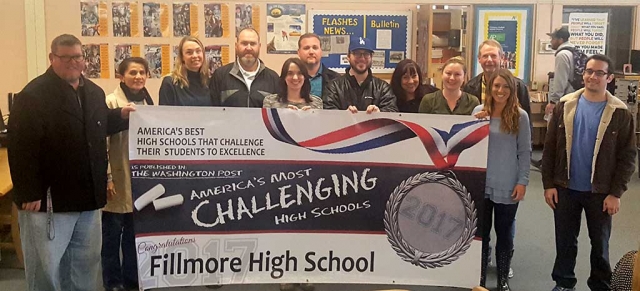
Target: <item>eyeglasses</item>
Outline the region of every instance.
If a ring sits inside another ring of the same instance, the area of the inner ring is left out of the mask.
[[[590,76],[594,74],[598,77],[602,77],[609,74],[609,73],[602,70],[595,70],[595,71],[591,69],[587,69],[584,71],[584,75],[586,76]]]
[[[53,55],[57,57],[62,61],[65,62],[69,62],[72,60],[76,61],[74,62],[79,62],[84,60],[84,56],[83,55],[67,56],[62,56],[54,54]]]

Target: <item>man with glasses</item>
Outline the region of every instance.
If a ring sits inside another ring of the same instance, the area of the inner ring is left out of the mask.
[[[581,226],[581,217],[584,209],[591,245],[590,257],[591,271],[587,284],[591,290],[610,290],[611,270],[609,259],[609,240],[611,232],[612,218],[620,209],[620,198],[626,190],[635,166],[636,142],[632,115],[625,104],[606,90],[607,84],[613,80],[611,59],[603,55],[594,55],[588,58],[583,78],[585,87],[561,98],[554,108],[548,127],[544,148],[542,164],[542,176],[545,201],[553,209],[555,222],[556,256],[552,277],[556,284],[554,291],[574,290],[577,280],[574,272],[578,247],[578,237]]]
[[[27,290],[95,290],[99,273],[101,244],[100,209],[106,205],[107,173],[107,161],[106,136],[125,129],[129,126],[125,120],[134,109],[132,104],[120,109],[108,109],[105,100],[105,94],[102,89],[81,74],[85,66],[81,43],[75,36],[65,34],[57,37],[52,41],[49,57],[51,65],[47,71],[27,84],[16,98],[9,123],[10,132],[8,154],[14,193],[13,198],[19,210],[20,232],[25,260]]]
[[[373,76],[371,69],[372,63],[373,45],[370,40],[366,38],[353,36],[350,40],[348,58],[350,66],[344,75],[330,82],[323,92],[324,109],[330,109],[347,110],[353,113],[360,111],[366,111],[367,113],[378,112],[397,112],[396,98],[391,89],[390,85],[385,81]]]

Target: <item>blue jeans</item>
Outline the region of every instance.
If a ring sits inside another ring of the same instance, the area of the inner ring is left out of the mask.
[[[483,231],[482,236],[484,249],[488,249],[490,246],[490,234],[493,223],[493,217],[495,214],[496,249],[496,253],[501,252],[509,252],[514,249],[515,223],[515,219],[519,203],[511,204],[503,204],[497,203],[485,198],[483,202],[484,203],[483,218]]]
[[[47,213],[26,211],[20,210],[19,215],[20,232],[25,261],[25,274],[28,291],[53,291],[68,290],[73,291],[80,290],[95,291],[99,274],[100,262],[101,234],[100,210],[78,212],[52,213],[53,239],[49,238]]]
[[[137,261],[135,247],[135,235],[133,225],[133,213],[115,213],[103,211],[102,216],[102,253],[101,251],[103,274],[102,272],[104,288],[109,289],[123,286],[128,289],[137,289],[138,285],[138,280]],[[120,250],[122,247],[122,263],[120,260]]]
[[[552,274],[552,278],[559,287],[572,288],[578,283],[574,273],[578,248],[578,237],[581,225],[581,216],[584,209],[591,245],[590,261],[591,271],[587,283],[591,290],[610,290],[610,284],[612,271],[609,260],[609,240],[611,232],[612,218],[607,212],[602,211],[604,199],[608,195],[588,192],[581,192],[563,188],[557,188],[558,196],[558,202],[554,211],[556,246],[556,258]]]

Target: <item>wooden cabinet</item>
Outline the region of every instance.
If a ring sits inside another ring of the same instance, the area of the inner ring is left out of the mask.
[[[447,12],[434,12],[433,15],[433,26],[432,31],[435,35],[436,34],[440,32],[444,32],[448,33],[450,31],[451,27],[451,14]]]

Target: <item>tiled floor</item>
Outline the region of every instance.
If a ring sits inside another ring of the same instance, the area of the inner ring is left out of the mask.
[[[525,201],[519,207],[517,219],[516,249],[512,266],[516,274],[511,281],[512,290],[532,291],[549,290],[553,287],[550,275],[555,255],[552,212],[544,201],[539,172],[532,171]],[[640,228],[637,214],[640,209],[640,180],[636,172],[633,177],[629,189],[623,198],[620,213],[615,216],[612,236],[610,242],[610,255],[613,267],[622,255],[628,251],[637,248],[640,240]],[[5,269],[14,259],[6,250],[3,254],[3,260],[0,264],[0,290],[5,291],[26,290],[23,270]],[[579,252],[576,272],[579,282],[577,286],[578,290],[588,290],[586,282],[589,272],[589,253],[590,247],[585,222],[583,222],[579,243]],[[459,289],[429,287],[327,284],[317,286],[316,291],[342,290],[357,291],[389,289],[405,289],[419,291],[442,291]],[[246,291],[250,290],[269,291],[275,291],[279,290],[277,285],[244,285],[228,286],[218,290],[227,291]],[[190,288],[172,288],[163,290],[210,290],[203,287],[192,287]],[[492,287],[496,280],[491,277],[488,285]],[[97,282],[96,290],[100,290],[100,282]]]

